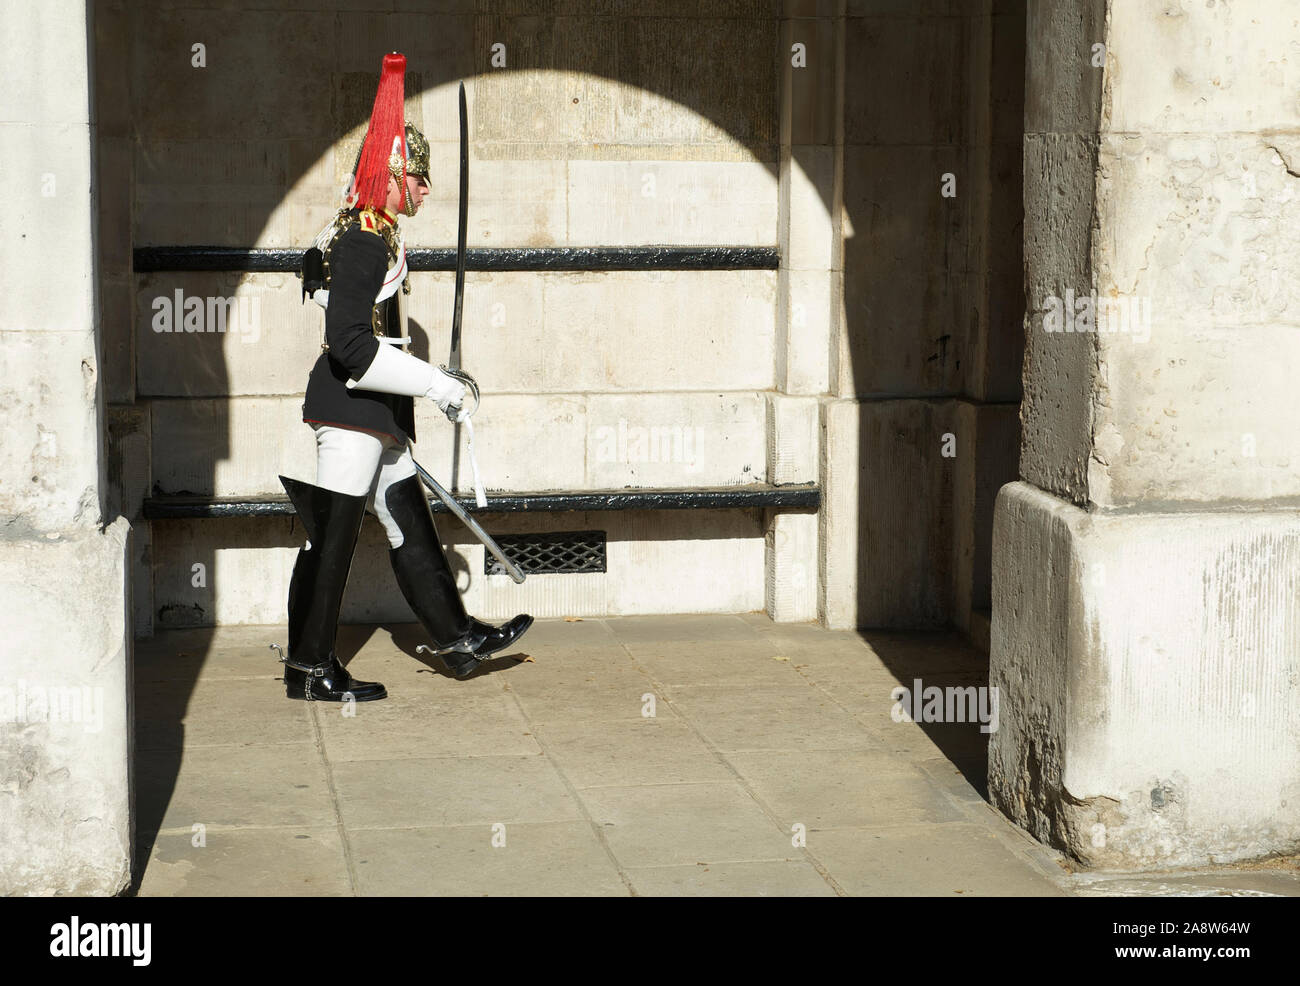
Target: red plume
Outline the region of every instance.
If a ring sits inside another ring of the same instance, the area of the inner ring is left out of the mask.
[[[353,185],[356,206],[383,208],[386,202],[388,182],[391,175],[387,162],[393,150],[394,138],[404,138],[404,75],[407,62],[403,54],[391,53],[383,57],[382,69],[368,130],[363,144]]]

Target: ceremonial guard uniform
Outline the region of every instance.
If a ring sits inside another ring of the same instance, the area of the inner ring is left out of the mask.
[[[420,131],[402,120],[405,59],[396,53],[385,56],[374,108],[349,192],[349,203],[322,232],[304,258],[303,291],[326,309],[324,345],[309,377],[302,417],[317,432],[317,485],[280,477],[303,525],[309,542],[299,552],[289,590],[285,683],[288,697],[330,701],[383,699],[387,694],[383,684],[353,679],[334,652],[340,606],[366,506],[381,520],[390,543],[390,558],[399,587],[451,674],[465,678],[490,654],[515,641],[533,622],[525,613],[496,628],[466,614],[408,447],[414,439],[414,397],[429,397],[446,413],[462,404],[466,388],[458,378],[405,352],[404,294],[409,290],[404,244],[390,202],[398,195],[401,210],[413,217],[427,189],[430,147]]]

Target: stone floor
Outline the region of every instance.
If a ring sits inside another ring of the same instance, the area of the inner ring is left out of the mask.
[[[994,812],[984,798],[984,736],[975,725],[929,726],[892,721],[890,689],[919,677],[925,685],[984,684],[986,659],[954,633],[836,633],[811,625],[780,625],[756,614],[538,621],[525,638],[464,682],[450,678],[414,651],[420,640],[412,626],[342,628],[339,653],[357,677],[386,683],[389,699],[347,706],[287,701],[270,641],[283,642],[283,627],[242,627],[166,632],[136,644],[137,892],[141,895],[1009,895],[1300,894],[1300,874],[1292,866],[1170,875],[1077,874]]]

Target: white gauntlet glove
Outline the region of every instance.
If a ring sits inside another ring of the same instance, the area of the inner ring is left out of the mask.
[[[424,396],[434,401],[444,413],[448,411],[450,407],[458,407],[463,404],[467,390],[465,384],[445,372],[441,368],[431,366],[433,373],[433,379]]]
[[[347,388],[416,397],[425,397],[434,401],[444,413],[451,407],[462,405],[466,392],[465,384],[428,363],[388,345],[380,345],[371,364],[359,380],[346,382]]]

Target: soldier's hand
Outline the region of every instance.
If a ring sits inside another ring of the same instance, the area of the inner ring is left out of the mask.
[[[434,367],[430,387],[424,396],[434,401],[443,412],[448,414],[449,418],[453,420],[451,408],[459,410],[464,401],[466,393],[466,387],[462,382],[439,368]]]

